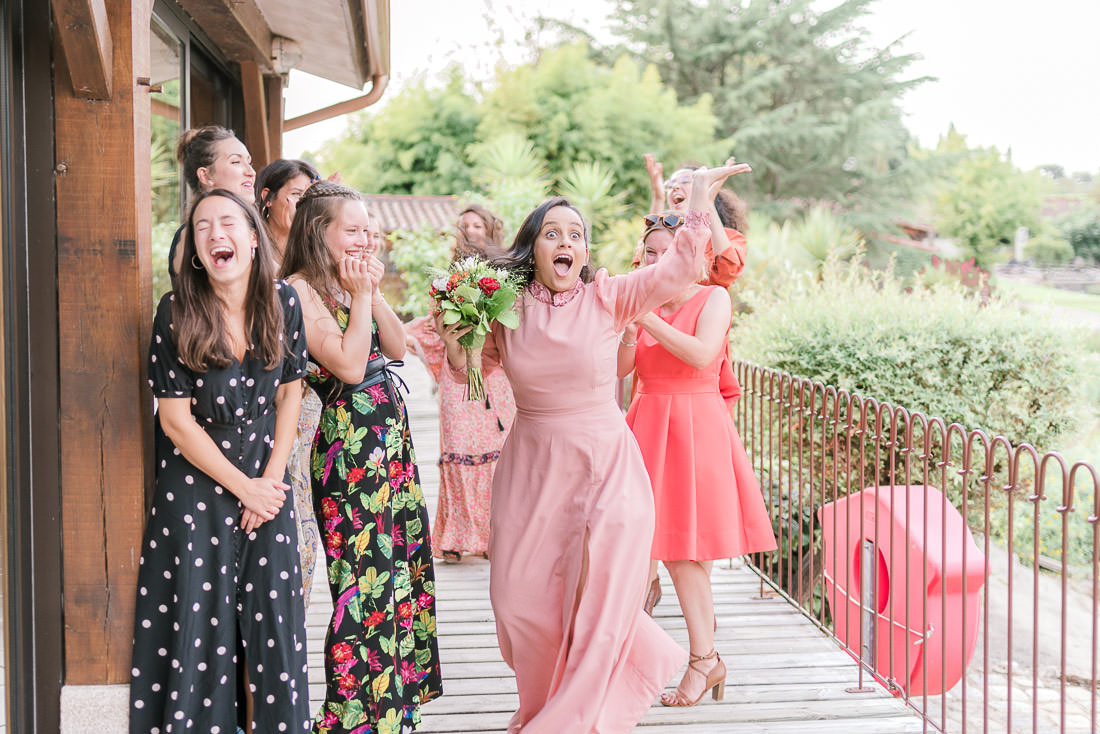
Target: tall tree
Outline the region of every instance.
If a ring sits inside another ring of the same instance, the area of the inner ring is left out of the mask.
[[[452,66],[442,87],[431,87],[421,78],[391,97],[379,112],[372,111],[353,117],[345,134],[318,153],[317,158],[325,170],[339,170],[348,184],[361,190],[376,193],[429,195],[457,194],[470,189],[473,184],[468,146],[474,141],[480,118],[477,101],[460,69]]]
[[[649,187],[641,155],[652,151],[670,157],[709,158],[715,154],[714,138],[715,120],[708,95],[698,95],[690,104],[682,104],[674,88],[664,83],[653,65],[646,66],[624,57],[610,64],[595,62],[586,44],[568,44],[544,51],[536,62],[501,71],[487,94],[479,136],[488,141],[506,133],[516,133],[532,142],[538,155],[544,160],[553,186],[561,188],[573,164],[585,162],[597,164],[614,175],[613,191],[626,193],[628,202],[648,203]]]
[[[983,266],[988,267],[995,259],[997,251],[1012,244],[1018,228],[1025,227],[1035,236],[1040,228],[1040,211],[1042,202],[1041,173],[1022,173],[1012,162],[1010,157],[1002,154],[995,148],[966,148],[966,138],[952,126],[947,135],[941,139],[936,153],[957,161],[937,188],[935,205],[939,231],[952,238]]]
[[[914,187],[923,184],[919,163],[909,157],[910,136],[903,125],[899,97],[925,79],[904,77],[905,70],[916,57],[896,54],[896,43],[882,49],[869,48],[859,21],[874,0],[845,0],[830,10],[820,11],[815,0],[617,0],[612,26],[628,51],[657,63],[662,78],[679,93],[682,103],[711,97],[718,122],[717,133],[731,142],[736,155],[753,164],[754,174],[737,184],[758,202],[768,199],[829,199],[855,212],[891,207],[911,197]]]

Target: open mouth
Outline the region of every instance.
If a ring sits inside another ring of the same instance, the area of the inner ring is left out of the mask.
[[[684,193],[678,190],[673,192],[669,196],[669,202],[674,208],[679,206],[685,201],[686,197]]]
[[[235,256],[234,250],[230,247],[226,246],[216,246],[210,250],[211,259],[216,267],[223,267],[232,261]]]
[[[554,257],[552,262],[555,273],[560,277],[564,277],[568,275],[573,265],[574,259],[572,255],[565,253],[561,253]]]

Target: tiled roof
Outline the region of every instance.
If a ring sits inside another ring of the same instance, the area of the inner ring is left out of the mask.
[[[459,199],[453,196],[425,196],[376,194],[364,196],[368,211],[379,218],[383,231],[387,234],[398,229],[411,230],[428,223],[441,231],[450,231],[454,225]]]

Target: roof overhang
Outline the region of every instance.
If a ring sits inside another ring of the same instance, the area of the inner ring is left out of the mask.
[[[390,0],[199,0],[176,0],[230,61],[255,63],[263,75],[284,75],[294,68],[349,86],[362,89],[368,82],[390,74]]]

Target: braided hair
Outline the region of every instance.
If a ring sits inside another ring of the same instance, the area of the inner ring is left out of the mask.
[[[338,216],[342,206],[349,202],[363,203],[362,197],[357,191],[341,184],[327,181],[318,181],[311,185],[300,197],[289,234],[279,277],[286,278],[292,275],[299,275],[323,298],[339,298],[342,292],[339,280],[338,265],[326,242],[326,229]]]

